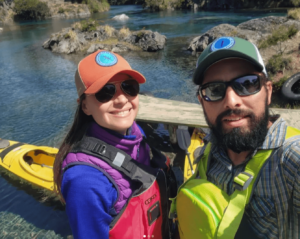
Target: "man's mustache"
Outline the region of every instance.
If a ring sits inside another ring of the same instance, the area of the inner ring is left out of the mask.
[[[241,117],[250,116],[252,119],[253,115],[253,112],[249,110],[235,109],[229,109],[223,112],[219,115],[218,116],[216,119],[216,123],[221,123],[221,122],[224,117],[233,115]]]

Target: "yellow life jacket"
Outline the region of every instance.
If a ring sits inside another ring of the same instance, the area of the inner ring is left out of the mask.
[[[206,239],[215,238],[229,239],[234,238],[242,220],[244,213],[245,207],[249,202],[251,197],[253,185],[258,178],[259,173],[261,169],[271,156],[273,150],[259,150],[256,154],[247,164],[244,171],[238,174],[234,179],[234,184],[235,190],[230,196],[215,185],[207,180],[206,172],[207,172],[208,157],[210,152],[211,144],[209,143],[206,147],[204,154],[198,164],[195,174],[180,187],[176,198],[172,199],[170,214],[170,218],[177,220],[179,233],[181,239],[204,238]],[[291,127],[287,127],[285,140],[300,134],[300,130]]]

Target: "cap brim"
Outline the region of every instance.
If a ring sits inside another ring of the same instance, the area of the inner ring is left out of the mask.
[[[256,60],[249,56],[238,51],[235,51],[231,49],[230,50],[226,49],[221,49],[223,50],[219,50],[212,53],[202,60],[202,61],[198,66],[193,76],[193,82],[198,85],[201,84],[202,79],[205,72],[209,67],[215,63],[224,59],[233,58],[239,58],[244,59],[248,61],[258,68],[259,71],[262,71],[265,67],[256,61]]]
[[[139,72],[134,70],[129,69],[127,70],[123,70],[109,74],[106,75],[100,78],[89,87],[84,93],[87,94],[93,94],[97,92],[112,78],[116,75],[122,73],[122,74],[126,74],[130,76],[134,79],[139,83],[142,84],[146,82],[146,80],[144,76],[140,73]]]

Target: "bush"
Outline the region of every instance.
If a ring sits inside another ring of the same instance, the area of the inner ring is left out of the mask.
[[[274,55],[268,62],[266,66],[267,71],[272,75],[276,74],[277,72],[282,71],[291,63],[291,59],[289,58],[284,58],[280,55]]]
[[[296,7],[300,5],[300,0],[291,0],[292,4]]]
[[[84,20],[80,22],[81,27],[80,28],[81,31],[86,32],[95,31],[96,29],[97,24],[95,20],[91,19],[87,19],[89,20]]]
[[[165,10],[170,8],[174,8],[177,9],[182,7],[182,4],[186,1],[182,0],[166,0],[162,1],[154,0],[145,0],[145,6],[148,7],[149,7],[155,10]]]
[[[122,27],[119,32],[119,34],[121,38],[125,38],[130,35],[130,30],[128,28]]]
[[[273,31],[271,35],[267,37],[267,39],[260,42],[259,44],[259,48],[261,49],[266,48],[270,46],[276,45],[277,43],[282,42],[287,40],[293,36],[298,32],[298,30],[295,25],[292,25],[287,28],[285,27],[287,26],[281,26]]]
[[[81,2],[87,4],[90,11],[92,13],[102,12],[108,10],[110,6],[107,1],[108,0],[84,0]]]
[[[58,13],[62,13],[61,14],[65,12],[65,9],[61,7],[60,7],[58,11]]]
[[[23,19],[39,19],[44,18],[50,14],[50,12],[49,8],[47,4],[38,0],[15,0],[15,4],[14,11],[16,12],[17,16]]]
[[[289,16],[287,17],[295,20],[300,20],[300,10],[299,8],[295,8],[295,9],[288,10],[287,16]]]
[[[276,82],[273,82],[273,92],[275,92],[279,91],[284,83],[288,78],[287,76],[283,77],[278,81]]]
[[[112,37],[113,34],[115,30],[114,28],[108,25],[105,25],[104,28],[104,30],[106,34],[108,37]]]

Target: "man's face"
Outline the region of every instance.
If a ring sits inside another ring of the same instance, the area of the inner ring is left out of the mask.
[[[212,135],[217,144],[237,152],[252,150],[261,145],[267,132],[268,120],[268,106],[271,102],[272,85],[271,82],[266,82],[259,92],[255,94],[247,96],[239,96],[230,86],[227,88],[225,98],[216,102],[210,102],[206,101],[199,96],[199,100],[202,105],[205,115],[208,124],[212,130]],[[258,74],[253,65],[247,61],[236,58],[222,60],[212,65],[205,73],[202,84],[218,81],[222,81],[226,82],[238,77],[253,74]]]

